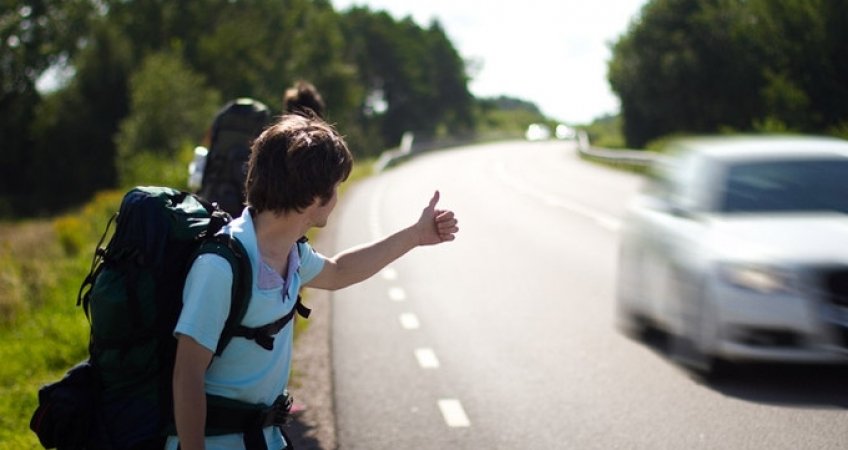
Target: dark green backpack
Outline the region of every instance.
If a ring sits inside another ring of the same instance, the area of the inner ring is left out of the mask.
[[[78,305],[83,307],[91,324],[88,361],[76,366],[62,381],[44,387],[39,393],[39,408],[33,416],[31,426],[45,447],[119,449],[160,447],[164,442],[164,431],[172,421],[171,380],[176,344],[173,332],[182,307],[182,294],[185,278],[193,260],[201,253],[215,253],[227,259],[233,268],[232,304],[216,354],[220,354],[236,332],[246,311],[252,286],[252,274],[249,259],[239,241],[217,232],[231,220],[229,215],[193,194],[162,187],[138,187],[125,194],[117,217],[115,232],[105,249],[98,245],[88,277],[84,280],[78,296]]]

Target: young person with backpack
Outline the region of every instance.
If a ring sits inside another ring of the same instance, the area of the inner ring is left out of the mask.
[[[233,217],[239,216],[244,205],[244,183],[251,142],[272,122],[272,116],[268,107],[261,102],[248,98],[239,98],[228,103],[217,113],[210,128],[207,132],[202,146],[195,150],[195,159],[189,169],[189,178],[200,196],[218,204]],[[299,80],[286,90],[283,96],[283,114],[299,114],[324,118],[326,106],[322,97],[314,85],[304,80]]]
[[[286,392],[291,361],[293,324],[290,319],[299,307],[298,292],[301,286],[335,290],[363,281],[415,247],[452,241],[459,229],[453,211],[438,209],[439,193],[435,193],[417,220],[409,226],[379,241],[344,251],[333,257],[321,255],[300,238],[311,228],[325,226],[336,204],[338,186],[350,175],[352,157],[342,137],[328,124],[316,117],[285,115],[261,134],[253,144],[247,172],[246,191],[247,206],[241,216],[223,228],[223,234],[230,236],[244,248],[252,270],[250,299],[241,324],[250,332],[236,333],[224,350],[216,353],[230,313],[233,288],[233,271],[230,262],[215,253],[203,254],[196,259],[188,274],[183,293],[183,307],[174,331],[177,341],[173,378],[173,397],[176,434],[168,438],[166,448],[170,450],[220,449],[277,450],[291,446],[280,430],[290,404]],[[242,405],[262,405],[257,410]]]

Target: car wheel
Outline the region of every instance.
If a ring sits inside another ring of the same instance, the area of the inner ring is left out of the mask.
[[[617,325],[620,331],[629,338],[639,341],[644,341],[649,332],[649,328],[646,319],[629,307],[619,304],[616,312]]]
[[[626,336],[637,341],[643,341],[649,330],[648,321],[638,305],[643,302],[638,300],[644,295],[641,284],[638,280],[640,276],[633,273],[638,270],[638,265],[634,263],[634,257],[629,246],[622,244],[619,248],[619,265],[617,273],[616,285],[615,320],[617,328]]]
[[[714,308],[709,303],[703,288],[699,283],[683,284],[682,279],[678,274],[676,286],[677,296],[681,306],[678,312],[682,315],[679,319],[680,329],[670,334],[669,351],[670,355],[675,361],[705,380],[715,380],[727,374],[730,365],[715,354],[718,329],[716,313]]]
[[[669,351],[671,357],[682,366],[704,380],[713,381],[724,377],[730,372],[731,366],[727,361],[721,358],[703,351],[699,346],[691,337],[674,334],[670,336]]]

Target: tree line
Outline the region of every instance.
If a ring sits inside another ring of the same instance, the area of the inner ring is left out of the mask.
[[[403,131],[415,131],[416,138],[473,133],[475,126],[475,100],[469,92],[465,64],[437,20],[423,28],[408,18],[397,20],[386,13],[359,7],[338,13],[327,0],[194,0],[186,3],[167,0],[4,0],[0,18],[0,182],[0,217],[50,213],[86,200],[94,191],[117,186],[137,177],[149,158],[173,159],[200,142],[216,111],[228,100],[239,97],[255,97],[279,113],[284,89],[300,78],[317,85],[328,105],[327,118],[345,135],[356,157],[366,157],[398,144]],[[38,85],[52,79],[55,85],[48,91]]]
[[[320,89],[328,105],[327,118],[341,130],[357,157],[368,157],[397,144],[405,131],[415,131],[416,140],[508,129],[520,133],[529,123],[547,120],[532,103],[510,98],[476,99],[469,93],[467,66],[437,20],[423,28],[409,18],[395,19],[386,13],[362,7],[337,12],[327,0],[33,0],[0,0],[0,218],[53,213],[83,202],[97,191],[143,180],[152,167],[168,167],[185,175],[185,156],[200,142],[216,111],[229,99],[247,96],[259,99],[279,113],[283,90],[299,79],[307,79]],[[619,122],[628,147],[638,148],[669,135],[694,133],[784,131],[848,136],[848,11],[839,0],[649,0],[624,34],[613,44],[607,79],[622,103]],[[174,161],[169,165],[151,166],[150,161]],[[38,85],[46,80],[55,82],[48,88]]]
[[[848,136],[848,10],[842,0],[651,0],[643,8],[640,15],[613,45],[608,68],[608,78],[613,90],[620,98],[624,137],[629,147],[640,148],[655,139],[674,134],[732,132],[796,132]]]

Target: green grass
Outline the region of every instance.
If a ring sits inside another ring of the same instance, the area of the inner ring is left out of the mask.
[[[66,370],[87,356],[88,322],[80,308],[76,308],[76,294],[90,264],[91,254],[99,237],[96,227],[103,227],[120,199],[120,193],[103,193],[76,213],[49,220],[0,225],[0,277],[2,281],[0,301],[4,306],[0,312],[0,382],[0,450],[40,448],[37,438],[28,429],[29,419],[36,406],[37,393],[39,386],[60,378]]]
[[[111,215],[117,210],[125,188],[101,193],[76,212],[51,219],[0,224],[0,362],[0,433],[0,450],[41,449],[35,434],[29,430],[29,420],[37,404],[37,390],[44,384],[60,379],[71,366],[86,358],[89,326],[82,309],[76,306],[76,298],[81,282],[89,270],[94,249]],[[342,186],[341,196],[346,188],[372,173],[373,160],[366,160],[356,164],[350,177]],[[296,333],[308,327],[308,321],[297,321]],[[157,179],[144,184],[160,184],[171,185],[167,179]],[[310,234],[312,239],[317,237],[314,229]]]
[[[620,162],[598,157],[594,157],[586,154],[580,153],[580,158],[586,161],[623,171],[628,172],[645,175],[651,172],[651,166],[649,165],[632,164],[627,162]]]

